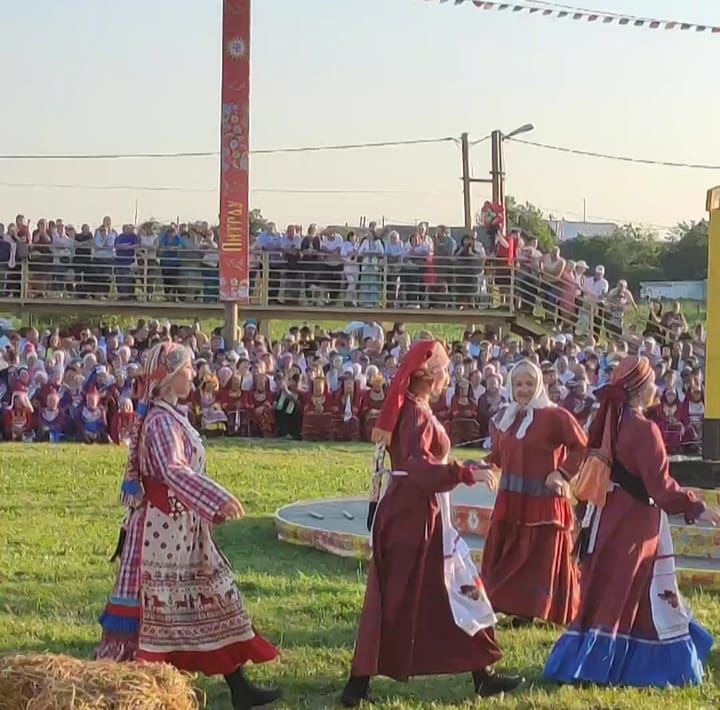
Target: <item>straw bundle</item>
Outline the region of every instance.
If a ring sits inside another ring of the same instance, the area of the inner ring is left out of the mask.
[[[86,661],[59,655],[20,655],[0,657],[0,710],[197,710],[199,704],[187,676],[166,664],[115,663],[108,661]]]

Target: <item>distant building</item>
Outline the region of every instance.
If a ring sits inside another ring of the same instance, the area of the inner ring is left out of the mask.
[[[558,220],[554,219],[546,220],[547,224],[556,237],[559,242],[562,242],[577,238],[578,236],[593,237],[607,237],[612,235],[618,229],[618,225],[614,223],[602,222],[569,221],[562,219]]]
[[[641,298],[648,300],[681,300],[706,301],[707,282],[704,280],[697,280],[695,281],[662,281],[640,282]]]

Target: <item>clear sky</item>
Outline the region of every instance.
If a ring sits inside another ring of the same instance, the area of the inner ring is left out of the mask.
[[[453,136],[467,130],[476,139],[497,128],[508,131],[525,122],[535,123],[534,141],[648,158],[720,164],[720,91],[717,87],[720,35],[631,29],[481,10],[418,0],[253,0],[251,143],[255,148]],[[5,0],[2,11],[3,57],[1,68],[0,153],[217,151],[219,129],[221,0]],[[279,222],[357,223],[358,218],[462,223],[459,148],[450,144],[324,154],[254,156],[251,165],[251,204]],[[217,162],[216,158],[166,161],[39,162],[0,161],[0,221],[22,212],[35,221],[41,216],[93,222],[110,213],[117,224],[132,218],[137,203],[140,218],[217,219]],[[590,217],[666,225],[703,216],[705,189],[720,182],[715,172],[638,166],[553,153],[511,143],[506,150],[508,193],[536,204],[557,217],[577,218],[586,197]],[[582,0],[580,6],[720,25],[720,4],[712,0]],[[40,187],[49,184],[197,188],[165,192]],[[260,191],[282,189],[387,190],[378,194],[289,194]],[[475,147],[471,159],[476,176],[489,171],[489,144]],[[487,191],[478,186],[473,197],[478,209]],[[38,184],[20,188],[6,183]]]

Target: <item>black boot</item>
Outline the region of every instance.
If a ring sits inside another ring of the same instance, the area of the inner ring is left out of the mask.
[[[499,694],[512,691],[525,680],[523,677],[514,675],[504,675],[496,674],[488,669],[472,672],[474,684],[476,694],[482,697],[488,697]]]
[[[250,682],[246,676],[243,667],[224,677],[231,691],[232,702],[234,710],[250,710],[255,707],[265,706],[275,701],[280,698],[281,694],[280,689],[262,689]]]
[[[349,708],[358,707],[362,701],[369,701],[369,686],[370,678],[367,676],[351,676],[340,697],[341,706]]]

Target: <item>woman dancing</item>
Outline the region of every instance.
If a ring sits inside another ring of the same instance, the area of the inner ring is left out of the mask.
[[[576,473],[585,455],[586,435],[572,414],[552,403],[544,389],[541,371],[533,362],[524,359],[511,370],[511,402],[500,417],[489,462],[503,471],[483,556],[482,574],[491,602],[496,610],[516,617],[515,624],[526,624],[537,618],[564,625],[571,621],[578,604],[578,572],[572,557],[573,513],[567,481]]]
[[[449,492],[459,484],[495,483],[491,473],[476,466],[466,466],[447,460],[451,444],[443,426],[432,416],[430,394],[441,394],[447,384],[449,360],[439,342],[418,341],[409,350],[392,382],[372,437],[378,444],[379,464],[387,444],[393,471],[377,505],[371,532],[373,553],[350,678],[340,698],[344,707],[355,707],[368,697],[370,677],[381,674],[403,682],[412,676],[472,672],[476,694],[486,697],[515,688],[522,680],[518,677],[494,675],[487,668],[502,657],[491,628],[496,619],[466,545],[451,525]]]
[[[645,357],[625,357],[613,373],[611,384],[595,393],[602,403],[590,429],[590,448],[597,453],[594,472],[587,463],[576,483],[577,496],[589,501],[583,525],[583,550],[580,606],[571,626],[556,644],[545,666],[544,677],[563,683],[582,682],[616,685],[668,687],[702,683],[704,662],[713,643],[710,634],[693,619],[677,588],[673,547],[667,514],[683,514],[688,524],[700,519],[718,525],[720,515],[678,485],[669,473],[668,461],[659,428],[642,414],[656,395],[653,369]]]
[[[230,688],[234,709],[241,710],[268,704],[279,697],[279,691],[259,689],[246,678],[243,668],[246,662],[261,663],[275,659],[278,652],[274,646],[255,632],[229,564],[214,542],[211,532],[213,525],[243,517],[243,508],[234,496],[205,475],[205,453],[202,441],[177,404],[190,395],[194,373],[189,350],[177,344],[163,343],[152,348],[146,360],[143,379],[144,392],[138,407],[138,419],[133,433],[122,491],[123,502],[129,510],[119,543],[120,568],[116,584],[100,621],[104,632],[96,657],[120,661],[132,660],[166,662],[187,671],[224,676]]]

